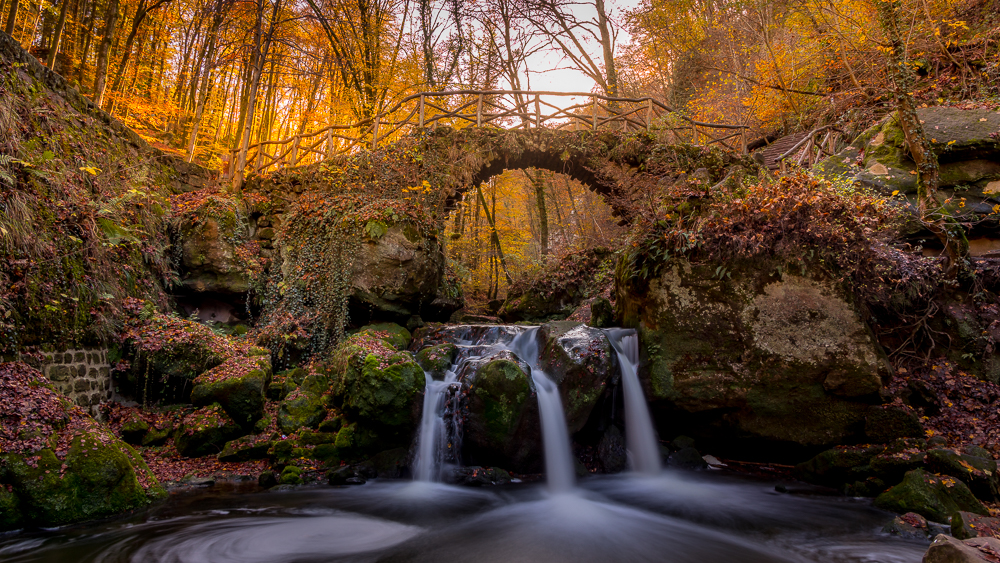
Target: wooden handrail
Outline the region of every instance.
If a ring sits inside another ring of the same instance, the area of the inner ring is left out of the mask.
[[[284,162],[291,154],[292,166],[313,155],[329,158],[366,145],[372,149],[377,148],[379,141],[392,137],[407,126],[423,128],[448,120],[459,120],[481,127],[488,125],[519,128],[541,128],[548,122],[563,121],[554,128],[561,129],[575,123],[593,130],[613,124],[619,124],[623,130],[650,130],[655,119],[666,113],[672,114],[688,125],[684,127],[666,127],[673,131],[692,130],[696,145],[702,135],[710,140],[704,144],[722,143],[735,137],[741,137],[738,145],[745,148],[745,133],[749,126],[701,122],[679,114],[670,107],[651,97],[629,98],[586,92],[566,92],[523,90],[473,90],[462,89],[434,92],[420,92],[406,96],[374,116],[345,125],[331,124],[312,132],[296,134],[286,139],[262,141],[250,146],[251,155],[246,164],[259,171]],[[586,101],[563,108],[542,97],[583,97]],[[402,119],[392,117],[411,101],[417,103]],[[719,138],[699,129],[737,131]],[[443,100],[461,98],[458,107],[449,110]],[[264,147],[278,145],[271,156]],[[304,142],[317,137],[318,141],[306,147]],[[334,138],[345,141],[339,149],[334,142]],[[325,140],[326,152],[317,149]],[[427,115],[428,108],[437,113]],[[542,113],[549,108],[553,113]]]

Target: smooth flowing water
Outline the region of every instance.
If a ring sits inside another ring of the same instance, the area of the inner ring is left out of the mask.
[[[435,381],[430,373],[425,372],[425,390],[421,423],[420,423],[416,454],[414,462],[414,480],[424,482],[440,482],[446,456],[447,424],[450,413],[445,412],[445,403],[448,394],[458,382],[457,374],[453,370],[454,366],[446,372],[444,381]]]
[[[465,489],[439,484],[376,480],[355,488],[320,486],[281,492],[239,492],[219,487],[192,493],[174,493],[166,503],[127,519],[0,537],[0,561],[8,563],[356,563],[453,562],[498,563],[521,562],[570,563],[753,563],[776,562],[866,563],[918,563],[929,542],[898,539],[878,531],[893,515],[872,508],[868,501],[775,493],[775,482],[710,474],[665,473],[656,477],[601,476],[582,481],[574,494],[552,494],[538,484],[521,484],[489,489]]]
[[[531,377],[535,384],[542,431],[546,476],[550,490],[555,493],[567,493],[573,489],[575,480],[575,471],[567,426],[558,387],[539,366],[539,356],[537,336],[538,328],[532,328],[514,338],[510,349],[531,367]]]
[[[621,371],[624,394],[625,420],[625,431],[629,454],[633,470],[644,475],[657,475],[662,470],[661,457],[656,434],[646,399],[643,392],[637,371],[639,360],[639,339],[634,330],[618,329],[609,329],[605,332],[617,353]]]

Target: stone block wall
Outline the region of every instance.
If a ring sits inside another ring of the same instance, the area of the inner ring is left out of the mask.
[[[41,369],[44,374],[58,389],[75,403],[94,416],[100,416],[98,407],[101,402],[111,399],[113,388],[107,349],[79,349],[52,353],[46,353]]]

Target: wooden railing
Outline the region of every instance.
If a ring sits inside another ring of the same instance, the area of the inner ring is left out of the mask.
[[[351,124],[329,126],[283,139],[258,143],[248,147],[247,171],[264,172],[278,168],[308,164],[365,148],[376,149],[380,143],[393,140],[413,128],[492,126],[506,129],[603,130],[634,131],[656,129],[670,132],[675,140],[705,145],[718,144],[746,153],[746,126],[700,122],[679,114],[669,107],[650,97],[634,98],[612,97],[592,93],[498,90],[456,90],[437,92],[424,92],[408,96],[374,117]],[[554,98],[586,99],[563,108],[553,102]],[[235,162],[234,154],[228,162]]]
[[[791,148],[775,158],[779,168],[783,173],[791,165],[800,167],[811,168],[822,159],[836,154],[840,143],[842,131],[831,124],[813,129]]]

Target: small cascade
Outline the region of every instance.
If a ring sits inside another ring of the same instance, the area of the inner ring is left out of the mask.
[[[446,460],[448,437],[448,420],[454,420],[445,407],[448,394],[459,381],[454,369],[447,371],[444,381],[435,381],[430,374],[425,372],[425,389],[422,415],[418,438],[417,449],[414,466],[414,480],[425,482],[440,482],[442,478],[442,469]]]
[[[511,344],[511,350],[531,366],[531,376],[536,388],[542,431],[547,483],[553,493],[566,493],[573,489],[575,481],[575,472],[569,436],[558,387],[539,367],[539,353],[537,339],[537,328],[532,328],[516,337]]]
[[[626,421],[626,439],[633,468],[636,472],[649,475],[658,474],[662,468],[658,441],[637,372],[639,357],[639,345],[638,336],[633,330],[609,329],[606,334],[617,352],[623,381]]]

